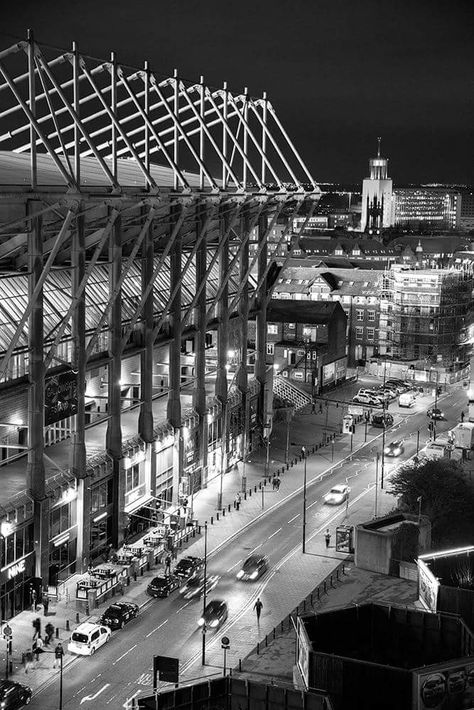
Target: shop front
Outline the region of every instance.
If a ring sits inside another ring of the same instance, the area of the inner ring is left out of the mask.
[[[75,527],[57,536],[50,541],[49,560],[49,578],[48,582],[49,586],[56,587],[60,582],[65,580],[76,572],[77,544],[77,525]]]
[[[7,620],[26,609],[30,608],[32,603],[31,592],[33,588],[37,589],[36,578],[34,577],[35,567],[35,552],[30,553],[1,569],[0,574],[0,599],[2,620]]]

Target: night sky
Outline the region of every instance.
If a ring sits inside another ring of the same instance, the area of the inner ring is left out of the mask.
[[[3,3],[0,30],[0,50],[12,43],[12,36],[24,38],[28,27],[33,29],[38,42],[69,49],[74,39],[81,53],[107,59],[114,49],[119,62],[141,67],[146,58],[158,74],[171,74],[175,66],[183,78],[198,82],[201,73],[208,85],[220,87],[225,80],[233,93],[240,93],[245,85],[254,97],[266,90],[279,116],[316,180],[359,183],[368,172],[368,159],[376,153],[376,136],[382,136],[382,154],[389,159],[389,174],[395,186],[421,182],[474,183],[474,0],[165,0],[90,0],[59,2],[45,0],[10,2],[8,8]]]

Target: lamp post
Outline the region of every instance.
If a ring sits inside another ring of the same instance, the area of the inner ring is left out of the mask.
[[[6,643],[6,662],[5,675],[5,679],[8,680],[9,676],[10,655],[11,651],[12,637],[12,629],[6,621],[2,620],[2,624],[4,623],[6,624],[3,630],[3,635],[5,639]]]
[[[303,445],[301,451],[304,461],[304,469],[303,492],[303,514],[302,551],[303,555],[305,553],[306,533],[306,494],[307,474],[306,453],[306,449]]]
[[[203,598],[203,617],[205,620],[205,613],[207,602],[207,520],[204,525],[204,575]],[[202,665],[205,665],[206,651],[206,626],[204,622],[202,629]]]
[[[418,507],[418,525],[420,525],[421,519],[421,509],[422,501],[422,497],[421,495],[417,497]]]
[[[381,465],[381,490],[384,486],[384,478],[385,456],[385,448],[386,426],[386,403],[385,390],[384,388],[384,393],[382,406],[383,422],[382,442]],[[384,370],[383,383],[385,389],[386,378],[386,359],[384,365]]]
[[[59,690],[59,710],[62,710],[63,706],[63,662],[64,650],[62,644],[59,642],[54,652],[56,661],[59,657],[60,667]]]

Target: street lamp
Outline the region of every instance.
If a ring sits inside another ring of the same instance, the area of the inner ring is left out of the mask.
[[[207,602],[207,520],[204,525],[204,576],[203,599],[203,615],[204,623],[202,629],[202,665],[205,665],[206,651],[206,634],[205,613]]]
[[[3,630],[3,635],[6,641],[6,662],[5,675],[5,679],[8,680],[9,676],[9,671],[10,659],[12,640],[12,629],[9,625],[7,621],[2,620],[2,624],[4,623],[6,624]]]
[[[301,451],[304,461],[304,470],[303,493],[303,521],[302,544],[302,553],[305,554],[306,532],[306,492],[307,474],[306,453],[306,449],[303,445]]]

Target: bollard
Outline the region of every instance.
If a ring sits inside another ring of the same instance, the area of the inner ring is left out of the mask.
[[[290,469],[289,468],[289,463],[286,463],[286,470]]]
[[[210,524],[212,525],[214,524],[214,520],[212,515],[210,519]]]
[[[143,567],[140,567],[140,576],[143,576]]]
[[[66,621],[66,631],[70,631],[70,623],[68,618]]]
[[[90,613],[89,604],[86,604],[85,611],[86,616],[90,616]]]
[[[78,611],[76,614],[76,623],[78,624],[80,623],[80,619]]]
[[[219,512],[217,512],[216,515],[216,521],[219,521]]]
[[[59,636],[59,627],[56,627],[55,632],[55,636],[58,640]]]
[[[224,509],[223,507],[222,512],[223,517],[225,517],[226,511],[225,507]]]
[[[244,500],[247,500],[247,492],[245,489],[244,496]]]
[[[254,492],[257,492],[257,487],[255,484],[254,488]]]
[[[239,668],[239,672],[242,672],[242,662],[240,657],[239,659],[239,664],[238,662]]]
[[[130,586],[131,580],[129,576],[127,576],[126,580],[127,586]]]
[[[237,511],[239,511],[240,507],[240,503],[238,502],[237,501],[236,506]]]
[[[193,528],[192,535],[193,538],[195,538],[196,534],[196,530],[197,529]]]
[[[136,583],[137,580],[137,572],[135,569],[133,572],[133,578]]]
[[[260,480],[259,485],[259,489],[260,491],[262,487],[262,483]]]
[[[258,656],[260,652],[260,647],[258,642],[257,641],[256,652]]]
[[[274,626],[273,631],[273,639],[277,638],[276,637],[276,629]]]
[[[231,512],[231,504],[228,504],[228,512]]]
[[[249,492],[249,493],[250,498],[252,494],[252,490],[250,487]]]

